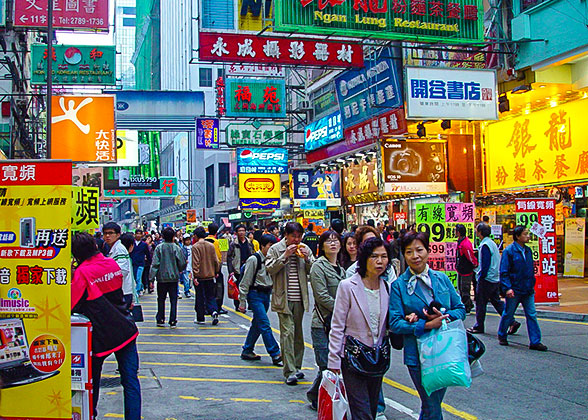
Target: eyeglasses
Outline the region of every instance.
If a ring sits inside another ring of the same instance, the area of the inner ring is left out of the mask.
[[[388,260],[388,256],[386,255],[380,255],[374,254],[369,257],[369,258],[374,261],[381,260]]]
[[[334,238],[332,239],[328,239],[324,242],[331,244],[340,244],[340,241],[338,239]]]
[[[105,231],[107,232],[103,232],[103,236],[115,235],[117,233],[113,231]]]

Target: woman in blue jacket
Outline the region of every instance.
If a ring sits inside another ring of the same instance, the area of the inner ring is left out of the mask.
[[[419,420],[443,420],[441,405],[447,388],[433,392],[429,397],[422,386],[420,362],[417,343],[417,339],[428,331],[441,327],[443,320],[453,321],[459,319],[465,319],[465,307],[450,280],[444,273],[432,270],[428,267],[429,249],[429,239],[426,233],[410,231],[403,237],[401,245],[404,257],[409,268],[391,285],[389,308],[389,319],[392,332],[404,335],[404,363],[407,367],[412,380],[418,392],[422,402]],[[433,301],[438,302],[444,312],[434,309],[433,314],[428,314],[426,310]]]

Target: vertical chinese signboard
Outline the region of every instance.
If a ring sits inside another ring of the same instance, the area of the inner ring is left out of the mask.
[[[93,32],[100,31],[108,31],[109,27],[109,0],[53,0],[54,4],[53,13],[53,29],[76,29],[85,30]],[[14,26],[18,27],[37,28],[43,28],[47,27],[47,18],[48,4],[49,0],[14,0]]]
[[[429,234],[430,248],[429,266],[435,270],[442,271],[449,277],[455,287],[457,287],[457,274],[456,270],[457,256],[457,235],[455,227],[458,224],[463,224],[466,228],[466,235],[472,241],[474,237],[474,230],[475,208],[473,203],[435,203],[433,204],[417,204],[416,211],[416,217],[417,231],[425,232]]]
[[[556,245],[555,218],[555,200],[551,199],[516,199],[516,224],[526,226],[531,232],[531,240],[527,245],[532,249],[535,268],[535,274],[536,280],[535,291],[536,295],[535,299],[536,303],[558,303],[558,290]]]
[[[213,118],[196,118],[196,147],[199,149],[218,149],[220,140],[219,135],[219,130],[220,126],[219,119]]]
[[[97,229],[99,226],[99,208],[100,188],[72,186],[72,201],[71,224],[72,230],[84,231]]]
[[[51,143],[51,158],[56,159],[69,159],[75,162],[97,162],[101,163],[116,162],[115,110],[115,96],[111,95],[91,96],[65,96],[52,96],[52,109],[51,122],[52,126]]]
[[[270,80],[242,79],[226,79],[226,115],[230,117],[275,118],[284,118],[286,115],[285,92],[285,84],[284,80]]]
[[[0,376],[4,382],[0,407],[0,416],[7,419],[71,419],[70,302],[71,235],[70,230],[71,204],[71,162],[43,161],[4,161],[0,166],[0,293]]]
[[[569,277],[584,277],[585,245],[585,234],[586,222],[584,218],[567,218],[565,221],[565,247],[564,270],[564,276]]]

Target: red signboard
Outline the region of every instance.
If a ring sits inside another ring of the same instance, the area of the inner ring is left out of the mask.
[[[25,161],[5,160],[0,162],[0,185],[7,186],[27,185],[31,186],[44,185],[72,185],[72,166],[71,161]]]
[[[408,131],[403,108],[387,111],[360,123],[344,129],[344,137],[349,143],[353,144],[367,140],[375,140],[379,138],[384,138],[396,135],[404,134]]]
[[[315,66],[358,67],[363,67],[363,47],[359,44],[326,41],[317,39],[298,39],[237,34],[199,32],[199,59],[205,61],[213,61],[281,64]]]
[[[109,0],[53,0],[53,25],[54,29],[85,29],[93,31],[108,31],[109,27]],[[48,0],[14,0],[14,26],[20,27],[47,28],[47,18]]]

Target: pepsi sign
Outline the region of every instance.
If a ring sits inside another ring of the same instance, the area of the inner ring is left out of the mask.
[[[339,110],[312,123],[305,128],[305,151],[310,151],[318,149],[343,139],[343,128],[341,120],[341,115]]]
[[[283,148],[238,148],[237,153],[238,173],[261,174],[286,174],[288,171],[288,157],[287,150]]]

